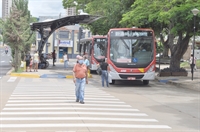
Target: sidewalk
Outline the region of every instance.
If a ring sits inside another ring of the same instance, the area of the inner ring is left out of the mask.
[[[191,70],[189,69],[187,69],[188,73],[188,76],[175,76],[163,77],[159,77],[157,72],[156,74],[156,80],[158,80],[160,82],[169,84],[174,85],[180,88],[187,88],[192,89],[198,91],[200,91],[200,69],[196,69],[198,70],[194,71],[193,78],[193,81],[192,78]],[[162,69],[170,66],[168,65],[161,65],[160,68]],[[158,65],[157,66],[158,68]]]
[[[33,72],[33,68],[32,71],[31,73],[28,69],[28,72],[25,72],[25,71],[21,73],[13,73],[10,71],[11,72],[7,74],[11,74],[9,75],[13,76],[27,77],[34,78],[48,78],[46,77],[51,78],[71,78],[73,77],[72,70],[75,63],[76,65],[76,59],[70,59],[69,63],[69,67],[66,69],[68,70],[64,69],[64,63],[63,63],[59,61],[55,63],[55,66],[53,66],[53,64],[52,60],[48,60],[49,62],[49,67],[45,69],[38,69],[38,72]]]

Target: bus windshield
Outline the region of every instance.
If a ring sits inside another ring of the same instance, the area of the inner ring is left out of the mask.
[[[105,39],[95,39],[94,42],[94,55],[95,59],[100,59],[105,58],[106,53],[106,49],[105,44],[106,46],[105,41]]]
[[[118,63],[128,63],[143,64],[150,63],[153,59],[153,46],[154,46],[153,42],[153,38],[152,36],[138,37],[121,37],[117,36],[119,37],[111,37],[110,42],[110,58],[113,62]]]

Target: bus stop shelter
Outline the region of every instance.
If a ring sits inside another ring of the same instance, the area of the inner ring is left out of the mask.
[[[48,39],[53,32],[58,29],[64,26],[79,24],[89,24],[101,18],[100,16],[86,15],[77,15],[75,16],[70,16],[64,17],[50,21],[40,22],[32,23],[31,22],[30,27],[32,31],[36,31],[40,33],[41,37],[41,39],[38,46],[38,51],[40,57],[45,45],[48,40]]]

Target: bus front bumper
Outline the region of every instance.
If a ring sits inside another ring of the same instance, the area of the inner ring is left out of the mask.
[[[110,73],[112,80],[155,80],[155,71],[150,71],[152,72],[142,73],[124,73],[110,72]]]

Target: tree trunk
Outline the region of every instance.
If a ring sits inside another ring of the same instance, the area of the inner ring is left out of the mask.
[[[171,69],[180,69],[180,61],[182,57],[186,51],[189,43],[190,37],[188,34],[183,38],[185,39],[182,39],[182,34],[180,34],[179,37],[177,44],[174,44],[170,46],[171,53],[170,68]]]
[[[170,69],[180,69],[180,60],[181,58],[176,56],[174,53],[173,55],[171,55],[170,65]]]
[[[168,58],[169,46],[165,45],[162,46],[164,46],[163,53],[163,58]]]
[[[16,73],[20,67],[21,61],[21,57],[19,48],[17,46],[15,47],[14,60],[14,69]]]
[[[165,42],[164,38],[162,34],[160,34],[161,42],[163,45],[163,58],[168,58],[169,44],[168,45],[169,40],[169,36],[168,38]]]

